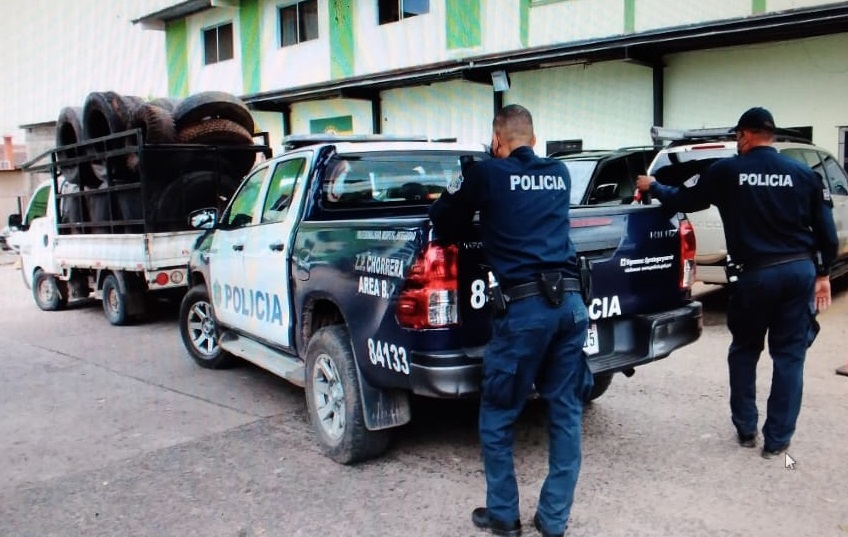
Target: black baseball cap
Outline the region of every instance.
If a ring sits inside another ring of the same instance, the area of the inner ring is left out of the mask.
[[[730,130],[734,132],[744,129],[759,130],[774,131],[776,127],[774,119],[772,115],[767,109],[760,107],[753,107],[744,112],[740,117],[736,126]]]

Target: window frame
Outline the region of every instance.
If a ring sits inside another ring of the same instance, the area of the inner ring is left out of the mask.
[[[377,25],[380,26],[397,22],[418,16],[430,14],[430,0],[377,0]],[[407,13],[404,7],[406,1],[413,1],[426,2],[426,10],[418,13]],[[387,9],[391,8],[392,3],[397,11],[385,15]]]
[[[203,44],[203,60],[205,66],[216,64],[235,59],[235,40],[234,25],[232,21],[228,21],[201,29],[201,40]],[[221,43],[221,29],[229,26],[229,44],[228,57],[222,54]],[[210,58],[210,44],[208,41],[208,36],[214,36],[215,55],[214,59]]]
[[[318,19],[318,0],[298,0],[298,1],[277,7],[278,39],[279,47],[282,48],[297,45],[309,41],[320,39],[320,27]],[[284,32],[285,26],[283,18],[284,11],[292,9],[295,8],[295,31],[296,33],[294,42],[286,42]],[[301,12],[303,5],[311,3],[314,7],[314,11],[315,15],[314,20],[315,25],[314,30],[315,33],[313,37],[306,37],[302,36],[302,32],[308,32],[308,28],[305,28],[306,23]]]
[[[302,154],[279,161],[275,164],[274,169],[271,173],[262,206],[259,224],[270,224],[282,222],[286,218],[292,202],[305,178],[309,167],[310,157]],[[299,163],[296,174],[294,174],[287,203],[283,211],[274,211],[280,213],[276,218],[270,218],[266,215],[272,210],[269,206],[269,200],[280,192],[275,189],[275,184],[286,176],[279,175],[284,171],[287,171],[286,167],[294,163]]]
[[[225,210],[220,219],[220,225],[222,229],[227,230],[238,229],[251,226],[256,224],[256,208],[264,187],[270,168],[270,166],[263,166],[249,174],[243,181],[238,190],[233,196],[228,206]],[[250,217],[250,220],[245,222],[240,225],[234,225],[232,216],[232,212],[234,208],[243,198],[249,187],[251,187],[255,184],[258,185],[255,191],[254,197],[251,203],[251,213],[238,213]]]

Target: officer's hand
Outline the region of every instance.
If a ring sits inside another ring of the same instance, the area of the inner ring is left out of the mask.
[[[639,175],[637,178],[636,185],[637,189],[643,192],[647,192],[649,190],[650,186],[655,180],[654,176],[644,175]]]
[[[831,304],[831,288],[829,276],[816,277],[814,291],[815,303],[816,309],[820,312],[826,310]]]

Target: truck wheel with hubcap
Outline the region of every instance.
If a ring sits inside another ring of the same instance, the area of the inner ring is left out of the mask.
[[[55,311],[63,309],[67,305],[68,297],[68,289],[66,283],[60,281],[53,275],[46,273],[41,269],[38,269],[34,272],[32,290],[34,299],[39,308],[45,311]]]
[[[587,403],[592,401],[600,397],[606,392],[610,385],[613,377],[613,373],[599,373],[594,375],[594,384],[592,389],[585,401]]]
[[[365,425],[356,366],[347,329],[341,325],[332,325],[319,329],[310,340],[307,347],[306,366],[306,396],[308,413],[325,455],[338,463],[347,464],[372,458],[383,453],[388,446],[391,434],[387,430],[369,431]]]
[[[219,335],[207,289],[204,285],[196,285],[190,289],[183,298],[180,306],[179,321],[180,333],[185,347],[196,363],[202,367],[210,369],[221,369],[231,367],[236,364],[236,358],[221,348],[218,339]]]
[[[102,301],[104,313],[108,321],[113,325],[119,326],[127,324],[129,317],[127,313],[127,298],[125,294],[121,292],[117,279],[113,274],[109,274],[103,281],[102,294]]]

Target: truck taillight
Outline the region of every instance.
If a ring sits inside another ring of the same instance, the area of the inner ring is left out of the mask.
[[[695,256],[696,254],[696,240],[694,228],[689,220],[682,220],[679,227],[680,249],[680,289],[690,289],[695,282],[696,270]]]
[[[447,327],[458,323],[458,287],[457,283],[458,249],[455,245],[445,246],[430,244],[412,265],[399,295],[396,314],[398,322],[401,326],[414,329]]]

